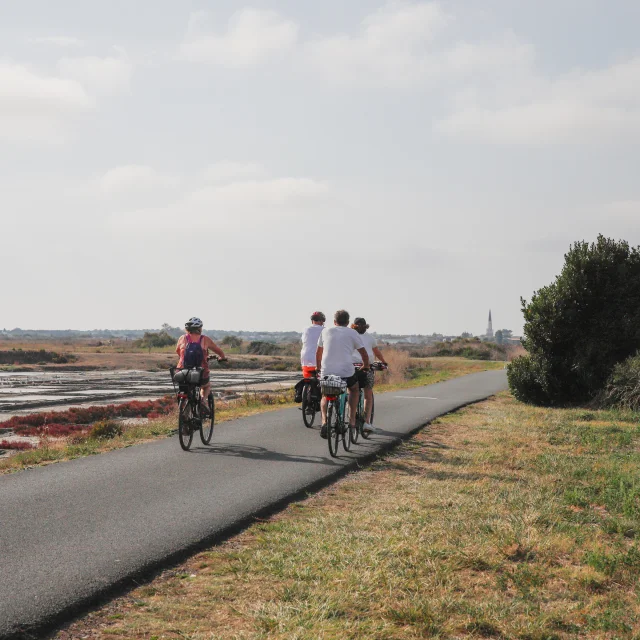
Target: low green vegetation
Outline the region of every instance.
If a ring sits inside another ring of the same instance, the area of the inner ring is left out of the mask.
[[[443,418],[378,462],[222,544],[197,555],[56,634],[58,639],[100,638],[281,639],[349,638],[386,639],[449,638],[513,638],[522,640],[637,639],[640,626],[640,416],[631,412],[539,408],[523,405],[505,394]]]
[[[0,351],[0,365],[20,365],[27,364],[31,365],[42,364],[65,364],[71,362],[77,359],[71,354],[63,354],[53,351],[43,349],[35,350],[24,350],[21,348],[12,348],[14,349]]]

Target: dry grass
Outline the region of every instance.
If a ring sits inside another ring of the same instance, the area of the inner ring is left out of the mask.
[[[639,638],[640,626],[640,553],[636,539],[640,532],[640,434],[636,416],[612,413],[534,409],[517,403],[506,394],[439,420],[389,457],[244,532],[227,543],[200,554],[58,633],[58,640],[86,638],[295,639],[338,638],[407,639],[422,638],[518,638],[522,640]]]

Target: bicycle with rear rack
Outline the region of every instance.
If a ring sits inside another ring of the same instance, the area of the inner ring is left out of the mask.
[[[318,374],[317,370],[313,370],[303,378],[304,384],[302,392],[302,402],[301,407],[303,422],[307,428],[312,428],[314,423],[316,414],[320,411],[320,406]]]
[[[327,437],[330,455],[337,458],[340,441],[342,439],[343,447],[347,453],[351,447],[351,438],[350,434],[347,384],[343,379],[337,376],[330,375],[320,378],[320,386],[323,394],[327,399]]]
[[[356,416],[356,430],[350,430],[350,434],[351,436],[353,431],[352,443],[356,444],[360,434],[365,439],[370,438],[370,433],[364,431],[364,425],[366,422],[366,418],[364,394],[364,390],[361,386],[360,390]],[[371,363],[370,368],[373,371],[379,371],[388,370],[388,365],[385,363],[377,361]],[[375,397],[372,395],[371,424],[373,424],[375,407]],[[361,363],[360,365],[355,365],[358,372],[362,367]]]
[[[207,400],[209,415],[203,417],[201,407],[201,388],[203,371],[202,367],[179,369],[171,366],[170,371],[178,404],[179,415],[178,422],[178,434],[181,448],[186,451],[190,449],[195,431],[199,431],[201,440],[204,445],[208,445],[212,438],[215,420],[215,405],[213,393],[209,393]],[[228,362],[214,355],[207,357],[208,361]]]

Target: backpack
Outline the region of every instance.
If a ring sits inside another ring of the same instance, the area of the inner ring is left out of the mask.
[[[187,335],[187,345],[184,353],[183,364],[184,368],[197,368],[202,367],[204,357],[204,353],[201,345],[202,335],[197,342],[192,342],[190,335]]]

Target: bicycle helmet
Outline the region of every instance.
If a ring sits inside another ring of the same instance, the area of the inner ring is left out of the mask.
[[[190,330],[197,329],[195,330],[200,329],[204,326],[202,320],[197,317],[191,317],[185,324],[185,329]]]

